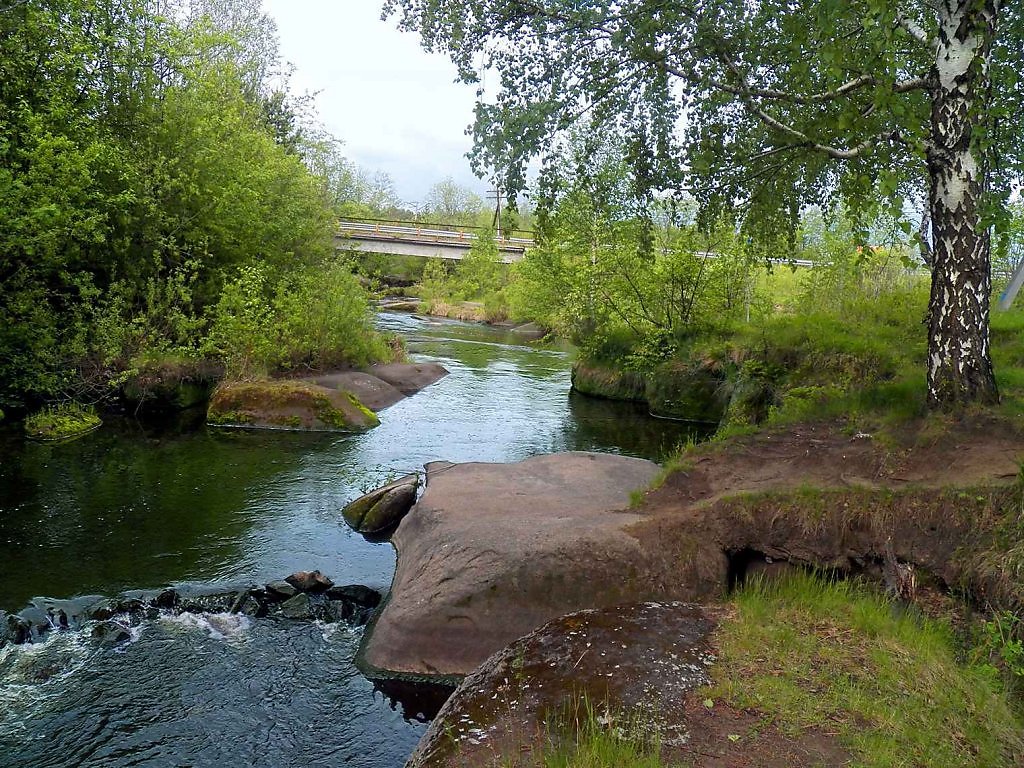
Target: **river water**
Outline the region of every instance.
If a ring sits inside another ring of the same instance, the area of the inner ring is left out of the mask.
[[[69,444],[26,443],[15,428],[0,430],[0,609],[19,612],[38,596],[114,595],[126,590],[174,585],[189,588],[235,587],[280,578],[296,570],[320,569],[338,584],[359,583],[387,591],[396,560],[389,543],[371,543],[346,528],[338,512],[347,501],[393,477],[415,471],[428,461],[512,461],[551,451],[596,449],[659,460],[688,437],[686,426],[650,418],[637,406],[570,395],[568,351],[527,345],[512,334],[483,326],[382,312],[379,326],[403,334],[413,360],[441,362],[451,375],[381,413],[382,426],[360,435],[214,430],[193,424],[155,428],[127,418],[108,420],[102,429]],[[349,626],[185,614],[162,616],[134,628],[131,641],[114,648],[97,645],[86,630],[51,632],[43,643],[0,648],[0,766],[347,766],[382,768],[401,766],[424,730],[434,702],[427,697],[392,697],[359,674],[352,662],[363,630]]]

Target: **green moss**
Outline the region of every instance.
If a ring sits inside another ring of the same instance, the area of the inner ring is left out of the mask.
[[[366,419],[368,426],[378,426],[380,422],[377,414],[367,407],[351,392],[345,391],[344,393],[347,397],[349,401],[357,410],[361,412]]]
[[[31,438],[45,441],[69,439],[80,436],[99,427],[102,423],[93,408],[75,403],[68,403],[48,407],[28,417],[25,421],[25,432]]]
[[[251,417],[247,414],[237,411],[217,411],[215,412],[211,410],[208,414],[207,419],[208,424],[216,426],[230,426],[245,425],[251,421]]]
[[[572,388],[582,394],[616,400],[637,401],[644,401],[646,383],[643,376],[638,373],[617,369],[608,365],[590,361],[578,361],[572,368]]]

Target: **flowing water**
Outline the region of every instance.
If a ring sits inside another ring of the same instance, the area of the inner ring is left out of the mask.
[[[280,578],[296,570],[320,569],[338,584],[359,583],[387,591],[396,559],[389,543],[371,543],[344,527],[338,511],[347,501],[391,478],[416,470],[429,461],[512,461],[556,450],[596,450],[659,459],[689,436],[683,425],[651,419],[639,407],[569,395],[570,358],[566,351],[526,345],[516,336],[483,326],[384,313],[378,325],[404,335],[413,360],[441,362],[452,374],[382,413],[382,426],[360,435],[215,430],[193,425],[154,429],[130,419],[109,419],[102,429],[67,444],[28,443],[10,426],[0,433],[0,610],[20,611],[38,596],[114,595],[125,590],[173,585],[194,588],[233,587]],[[363,630],[342,625],[264,620],[218,614],[167,614],[133,628],[131,641],[113,648],[95,643],[86,630],[51,632],[43,643],[0,648],[0,767],[39,764],[54,766],[400,766],[411,752],[436,704],[427,695],[405,696],[364,679],[351,663]]]

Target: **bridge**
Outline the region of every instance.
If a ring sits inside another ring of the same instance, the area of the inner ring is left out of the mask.
[[[340,249],[356,247],[362,252],[376,254],[414,256],[439,259],[460,260],[467,255],[478,235],[486,230],[476,227],[450,227],[445,225],[412,223],[365,219],[361,220],[341,220],[335,239],[335,246]],[[526,249],[534,244],[533,237],[508,236],[503,233],[494,237],[501,263],[512,263],[522,259]]]

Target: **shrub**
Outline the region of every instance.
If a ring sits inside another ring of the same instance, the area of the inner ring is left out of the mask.
[[[274,283],[263,266],[253,265],[241,269],[237,278],[227,284],[213,313],[210,332],[204,349],[224,360],[226,376],[234,380],[258,378],[276,370],[304,367],[316,369],[347,365],[359,366],[400,356],[402,350],[373,329],[367,295],[345,261],[292,272]]]

